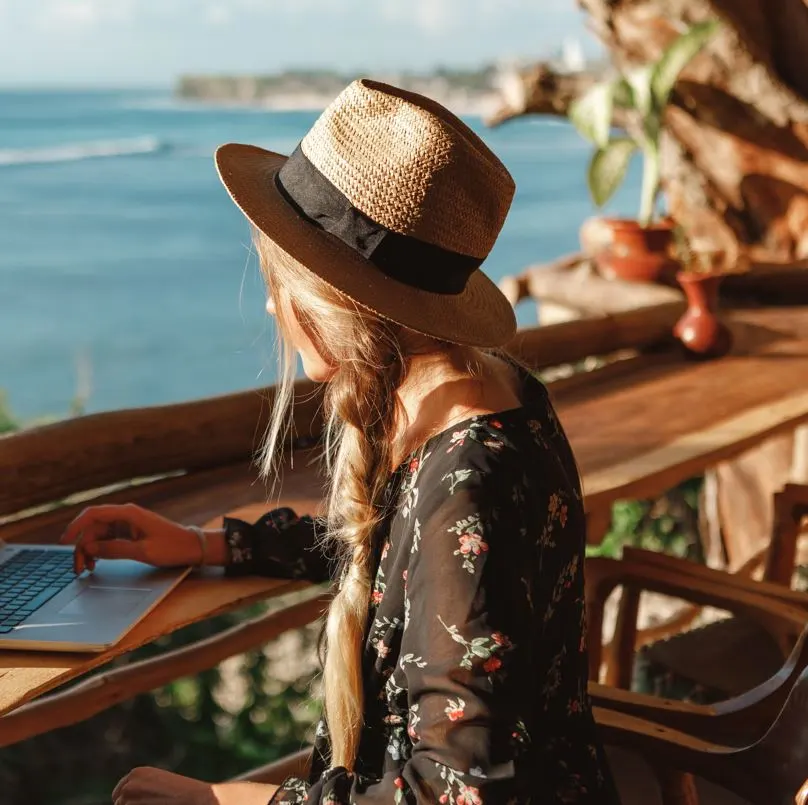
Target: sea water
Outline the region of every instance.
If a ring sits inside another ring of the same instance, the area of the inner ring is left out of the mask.
[[[279,111],[194,105],[173,100],[168,92],[5,92],[0,92],[0,384],[17,416],[28,417],[63,413],[77,393],[88,396],[85,410],[92,411],[173,402],[271,383],[274,376],[274,329],[264,310],[264,291],[255,259],[250,252],[248,226],[218,181],[211,157],[217,144],[230,141],[252,143],[283,153],[291,151],[317,117],[317,112]],[[484,268],[494,280],[577,249],[579,223],[594,212],[584,180],[591,149],[565,121],[527,117],[490,130],[476,117],[468,121],[502,159],[517,181],[517,195],[501,236]],[[639,181],[636,164],[610,212],[632,215],[637,199]],[[536,321],[533,305],[517,310],[522,326]]]

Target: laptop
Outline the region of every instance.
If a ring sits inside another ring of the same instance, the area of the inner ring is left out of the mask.
[[[97,560],[94,572],[85,571],[77,577],[73,570],[73,546],[9,544],[0,539],[0,649],[88,652],[101,652],[114,645],[176,587],[191,568],[158,569],[132,560]]]

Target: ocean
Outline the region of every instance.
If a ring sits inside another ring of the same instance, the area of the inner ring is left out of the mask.
[[[87,412],[174,402],[272,383],[274,376],[274,330],[264,311],[263,288],[255,258],[250,256],[248,226],[219,183],[211,157],[217,144],[229,141],[248,142],[288,154],[317,117],[317,112],[279,111],[194,105],[173,100],[168,92],[142,91],[1,91],[0,96],[0,387],[15,414],[23,419],[66,413],[77,392],[86,396]],[[584,183],[590,148],[565,121],[527,117],[491,130],[473,116],[467,120],[502,159],[517,181],[517,194],[505,227],[484,268],[494,280],[577,249],[580,221],[595,212]],[[639,165],[633,165],[627,182],[608,212],[632,215],[638,198]],[[536,322],[532,304],[518,309],[520,325]]]

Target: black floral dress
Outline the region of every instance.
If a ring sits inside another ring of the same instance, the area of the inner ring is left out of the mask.
[[[618,800],[591,713],[587,690],[583,564],[585,545],[585,521],[578,475],[570,448],[543,385],[523,374],[522,407],[470,419],[431,438],[398,469],[388,485],[388,513],[378,533],[364,653],[365,721],[354,771],[328,767],[328,727],[319,723],[310,780],[288,778],[272,802],[365,804],[378,803],[450,803],[454,805],[496,805],[508,803],[613,805]],[[336,569],[318,544],[322,522],[278,508],[253,525],[228,518],[224,524],[232,560],[229,574],[255,573],[320,582],[332,577]]]

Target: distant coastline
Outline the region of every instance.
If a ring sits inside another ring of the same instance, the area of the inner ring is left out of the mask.
[[[234,106],[253,106],[275,110],[322,110],[344,87],[358,76],[340,74],[324,71],[288,71],[275,75],[187,75],[179,78],[174,95],[183,100]],[[390,75],[373,75],[378,79],[433,98],[460,115],[488,115],[501,103],[499,88],[500,71],[492,66],[475,70],[439,70],[427,76],[404,73]]]

